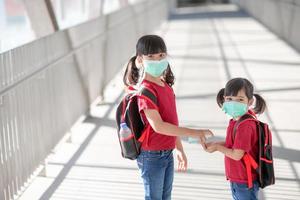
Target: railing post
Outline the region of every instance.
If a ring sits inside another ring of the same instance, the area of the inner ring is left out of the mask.
[[[0,176],[1,174],[0,183],[0,199],[5,199],[5,193],[4,193],[6,185],[6,181],[4,180],[4,176],[6,172],[4,168],[4,144],[3,137],[4,136],[0,135],[0,143],[1,147],[0,150]],[[0,110],[4,103],[3,100],[3,96],[0,96]],[[3,125],[1,120],[2,116],[0,111],[0,127],[1,129]]]
[[[0,106],[3,106],[4,104],[4,97],[2,96],[0,96]]]
[[[168,6],[169,11],[168,9],[169,14],[170,14],[174,13],[177,7],[177,0],[169,0],[168,2],[169,6],[168,4],[169,8]]]
[[[47,177],[47,159],[45,159],[45,160],[41,162],[41,166],[42,168],[38,175],[42,177]]]
[[[102,82],[101,83],[101,87],[99,93],[100,98],[100,102],[104,102],[105,100],[104,89],[105,91],[106,79],[107,81],[106,77],[107,69],[106,71],[107,65],[107,56],[108,47],[107,49],[108,41],[108,32],[109,26],[108,21],[108,17],[104,16],[103,15],[104,19],[104,24],[105,22],[104,29],[104,39],[102,41],[103,53],[102,66],[102,73],[101,78]]]
[[[73,136],[72,131],[68,131],[66,135],[67,139],[66,140],[67,143],[73,143],[73,138],[72,134]]]
[[[59,29],[59,27],[56,16],[55,17],[55,13],[53,7],[53,6],[50,0],[45,0],[45,2],[48,12],[50,19],[52,23],[52,25],[55,31],[58,31]]]
[[[37,38],[42,37],[46,35],[50,34],[56,31],[54,26],[50,15],[48,11],[48,14],[47,11],[46,2],[41,0],[34,1],[28,0],[24,0],[24,5],[26,6],[26,10],[28,14],[30,20],[34,31],[37,37]]]

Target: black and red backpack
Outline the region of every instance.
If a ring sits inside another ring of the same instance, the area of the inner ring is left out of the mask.
[[[131,92],[126,95],[119,104],[117,108],[116,115],[117,129],[118,133],[118,137],[121,149],[121,153],[123,157],[133,160],[137,158],[140,153],[141,144],[145,138],[144,129],[145,131],[146,126],[140,114],[138,106],[138,98],[142,98],[146,99],[151,103],[157,108],[157,98],[154,91],[151,89],[142,85],[142,86],[139,90],[135,90],[131,87]],[[126,126],[126,131],[124,132],[124,128]],[[124,137],[124,133],[126,134]]]
[[[248,184],[248,188],[252,188],[253,185],[251,172],[252,168],[255,169],[258,175],[258,182],[260,187],[263,188],[267,186],[275,184],[274,165],[272,153],[272,134],[267,124],[258,120],[253,116],[249,114],[245,114],[237,121],[234,127],[233,132],[233,140],[234,140],[238,126],[246,121],[255,121],[257,126],[258,140],[259,153],[258,158],[258,162],[256,162],[254,158],[249,154],[245,153],[242,159],[246,167],[247,172]]]

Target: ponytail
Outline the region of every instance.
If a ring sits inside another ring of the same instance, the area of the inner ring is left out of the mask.
[[[264,99],[259,95],[258,94],[254,94],[254,96],[256,100],[255,106],[254,109],[253,109],[256,114],[260,114],[264,112],[266,108],[266,103]]]
[[[166,83],[171,87],[174,85],[175,78],[173,73],[170,67],[170,66],[169,64],[163,75],[163,78]]]
[[[136,65],[135,61],[137,57],[138,56],[133,56],[129,61],[126,68],[123,78],[123,82],[126,86],[135,85],[138,83],[139,77],[139,70]]]
[[[224,102],[224,98],[225,88],[222,88],[218,93],[216,99],[217,103],[220,108],[222,107]]]

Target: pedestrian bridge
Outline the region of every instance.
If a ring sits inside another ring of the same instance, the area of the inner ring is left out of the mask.
[[[260,199],[285,200],[300,200],[300,125],[298,117],[300,110],[300,54],[299,25],[300,5],[297,1],[271,0],[258,1],[236,0],[231,4],[209,4],[176,8],[176,2],[171,0],[143,0],[116,11],[68,28],[56,31],[22,46],[0,53],[0,200],[17,199],[21,200],[50,199],[56,200],[143,199],[143,187],[135,161],[126,160],[121,157],[114,118],[116,106],[124,94],[122,79],[123,67],[134,52],[137,39],[144,34],[159,34],[166,40],[170,62],[176,78],[175,89],[180,125],[197,128],[210,128],[215,134],[214,140],[224,140],[228,120],[216,104],[215,99],[217,93],[232,77],[245,77],[255,85],[256,92],[261,94],[267,100],[268,110],[258,118],[270,124],[273,134],[273,147],[275,162],[276,184],[259,192]],[[187,139],[183,138],[183,144],[189,161],[187,173],[176,172],[173,191],[173,200],[231,199],[230,188],[224,176],[223,156],[219,153],[209,154],[203,151],[200,145],[188,143]]]

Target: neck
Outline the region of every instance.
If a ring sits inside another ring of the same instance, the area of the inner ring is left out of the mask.
[[[242,116],[236,118],[232,118],[236,121],[238,121],[241,117]]]
[[[145,78],[144,79],[149,81],[152,82],[153,82],[161,86],[164,86],[164,84],[162,80],[161,81],[161,77],[154,77],[146,73]]]
[[[236,121],[237,121],[243,116],[248,113],[248,110],[245,114],[236,118],[233,119]]]

